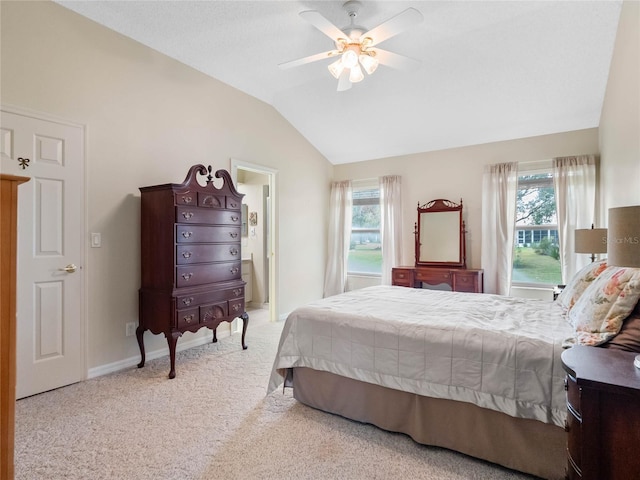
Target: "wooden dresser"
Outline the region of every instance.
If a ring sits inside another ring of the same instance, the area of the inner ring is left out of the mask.
[[[567,399],[567,452],[568,456],[567,479],[628,480],[640,478],[640,370],[633,365],[635,353],[595,347],[576,346],[562,353],[563,368],[567,373],[566,381]]]
[[[143,367],[145,362],[143,335],[147,329],[156,334],[164,333],[169,346],[171,364],[169,378],[175,378],[175,358],[177,339],[186,331],[195,332],[204,326],[213,330],[213,342],[217,341],[215,328],[223,321],[230,322],[239,317],[243,320],[241,343],[246,350],[245,336],[249,318],[245,310],[244,288],[245,284],[241,277],[241,204],[243,195],[237,192],[227,171],[217,170],[215,177],[224,179],[221,188],[214,187],[210,166],[196,165],[191,167],[184,182],[180,184],[166,184],[141,188],[141,287],[139,293],[139,325],[136,332],[141,354],[141,361],[138,367]],[[196,179],[198,174],[206,177],[204,187]]]
[[[450,286],[452,291],[462,292],[483,293],[483,269],[447,268],[412,266],[405,267],[396,267],[392,269],[392,285],[411,287],[414,288],[422,288],[423,282],[429,285],[433,285],[446,284]]]
[[[14,479],[14,445],[15,423],[16,382],[16,290],[17,216],[18,185],[29,180],[29,178],[10,175],[0,174],[0,280],[1,284],[0,309],[0,479]]]

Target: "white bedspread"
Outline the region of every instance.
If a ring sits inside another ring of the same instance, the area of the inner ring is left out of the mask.
[[[387,286],[377,286],[354,291],[320,300],[297,309],[288,316],[283,331],[268,388],[269,393],[282,384],[286,368],[301,366],[334,373],[346,377],[427,396],[465,401],[516,417],[529,418],[562,426],[566,415],[564,373],[561,364],[562,341],[572,335],[572,329],[566,320],[563,308],[554,302],[481,294],[461,293]]]

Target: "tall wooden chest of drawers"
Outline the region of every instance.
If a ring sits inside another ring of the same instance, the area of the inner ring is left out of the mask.
[[[216,328],[223,321],[230,322],[239,316],[243,321],[241,344],[246,349],[245,336],[249,318],[245,310],[244,290],[245,284],[241,277],[241,204],[243,195],[237,192],[227,171],[217,170],[215,177],[224,179],[220,189],[214,185],[210,167],[193,165],[183,183],[141,187],[141,287],[139,291],[139,327],[135,330],[142,357],[138,367],[143,367],[145,362],[143,334],[148,329],[154,334],[165,333],[170,353],[170,378],[175,378],[175,357],[177,340],[186,331],[195,332],[204,326],[213,330],[213,342],[217,341]],[[196,176],[207,176],[202,186]]]
[[[563,368],[567,373],[566,381],[567,397],[567,479],[628,480],[640,478],[640,456],[638,452],[640,444],[640,370],[633,365],[636,353],[588,346],[575,346],[562,353]]]

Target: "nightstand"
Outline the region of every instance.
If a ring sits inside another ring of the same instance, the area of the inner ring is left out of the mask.
[[[595,347],[575,346],[562,353],[563,368],[568,373],[564,384],[567,391],[567,451],[568,456],[567,479],[627,480],[640,478],[640,369],[634,367],[635,353]]]

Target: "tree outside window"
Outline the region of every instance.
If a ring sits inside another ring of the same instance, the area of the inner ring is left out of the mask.
[[[382,275],[382,259],[380,223],[380,196],[378,187],[360,187],[354,186],[353,191],[352,224],[348,261],[348,274]]]
[[[560,266],[555,194],[552,174],[548,172],[518,176],[518,183],[516,213],[516,229],[513,262],[512,283],[522,285],[556,285],[561,282],[561,266]]]

